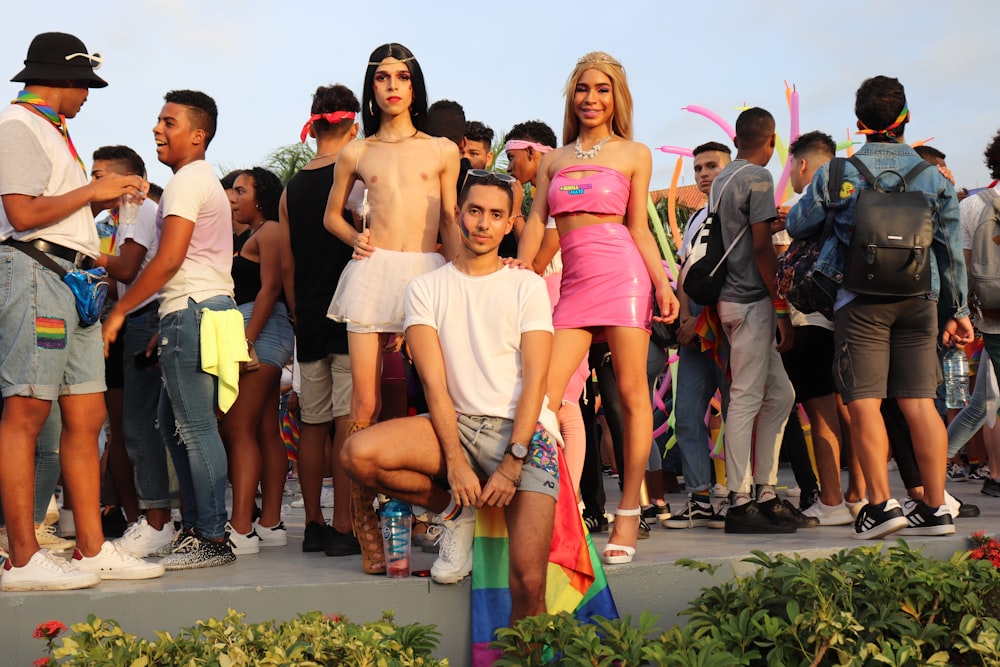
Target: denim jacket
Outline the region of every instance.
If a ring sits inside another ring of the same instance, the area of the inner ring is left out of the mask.
[[[934,227],[931,258],[931,289],[926,298],[940,301],[939,310],[942,317],[956,318],[970,315],[967,303],[967,285],[958,202],[953,185],[934,168],[921,171],[908,185],[910,190],[920,190],[926,194],[933,211]],[[844,196],[835,207],[833,231],[821,250],[813,273],[814,281],[834,298],[842,286],[848,246],[854,230],[854,209],[859,191],[872,188],[851,163],[845,164],[845,185],[848,181],[854,190],[835,183]],[[807,238],[821,233],[831,199],[828,189],[829,164],[820,167],[802,196],[787,216],[786,229],[793,238]],[[881,171],[890,169],[905,174],[922,159],[908,144],[869,143],[860,148],[855,154],[877,177]],[[895,176],[888,175],[880,181],[885,188],[895,186]]]

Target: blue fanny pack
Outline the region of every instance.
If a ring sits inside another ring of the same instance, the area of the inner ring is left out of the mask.
[[[67,271],[48,255],[31,244],[8,239],[5,243],[27,254],[40,264],[58,274],[73,294],[81,326],[88,327],[99,322],[110,284],[105,279],[107,272],[102,266],[89,269],[75,269]]]

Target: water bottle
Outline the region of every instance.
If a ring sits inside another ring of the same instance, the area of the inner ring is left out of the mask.
[[[410,573],[411,530],[412,516],[410,507],[405,503],[396,499],[391,499],[381,508],[381,524],[387,577],[393,578],[408,577]]]
[[[969,383],[970,375],[968,358],[964,351],[956,347],[952,347],[945,350],[942,361],[945,389],[945,395],[946,407],[950,409],[960,409],[969,404]]]

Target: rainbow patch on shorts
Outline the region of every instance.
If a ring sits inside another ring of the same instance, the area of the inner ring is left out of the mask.
[[[544,428],[541,423],[537,423],[529,447],[528,459],[533,466],[551,475],[557,480],[559,479],[558,450],[558,445]]]
[[[67,337],[66,324],[64,319],[56,318],[36,317],[36,346],[43,349],[65,349]]]

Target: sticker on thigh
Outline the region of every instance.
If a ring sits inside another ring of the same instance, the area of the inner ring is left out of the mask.
[[[35,323],[36,335],[36,346],[43,349],[65,349],[67,342],[67,329],[65,319],[60,318],[36,317]]]

